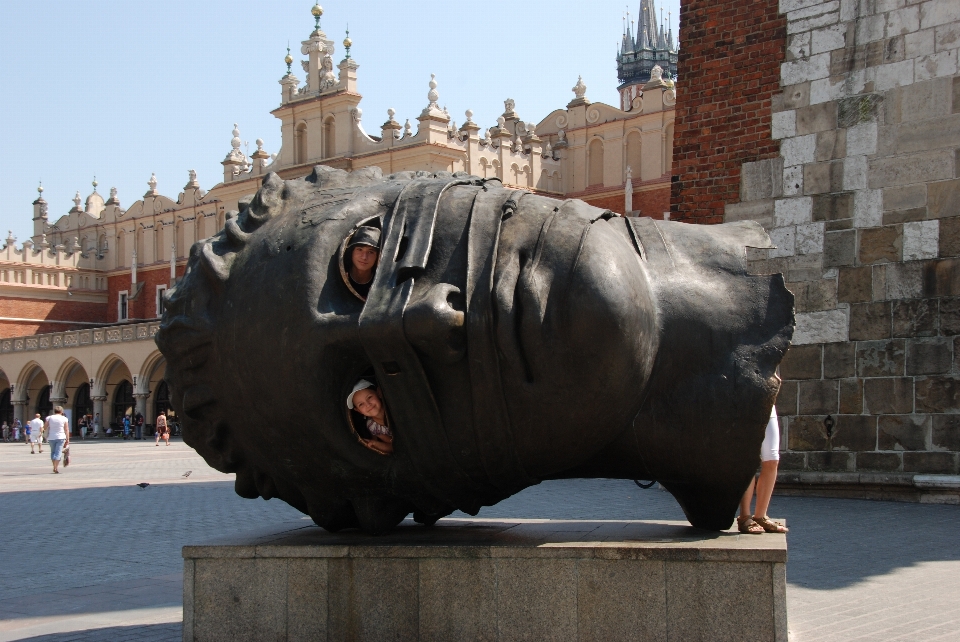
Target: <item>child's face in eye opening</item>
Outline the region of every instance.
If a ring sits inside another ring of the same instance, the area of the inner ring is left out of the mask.
[[[351,257],[353,265],[360,274],[365,274],[371,271],[376,265],[378,258],[378,250],[372,247],[364,245],[358,245],[353,248]]]
[[[379,392],[371,387],[354,393],[353,403],[356,410],[366,417],[375,418],[381,416],[383,408]]]

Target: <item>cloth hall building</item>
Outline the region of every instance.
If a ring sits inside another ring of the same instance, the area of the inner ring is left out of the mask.
[[[125,208],[115,188],[101,196],[96,182],[85,200],[77,193],[67,214],[55,216],[40,189],[32,209],[33,235],[19,246],[10,234],[0,252],[0,420],[30,419],[36,411],[45,417],[55,403],[66,407],[75,431],[79,416],[99,414],[104,427],[137,410],[151,423],[158,414],[170,411],[164,376],[165,363],[153,340],[163,308],[163,293],[182,275],[192,244],[220,232],[228,213],[257,191],[265,174],[275,172],[285,179],[307,176],[317,163],[348,170],[378,165],[385,174],[408,170],[466,172],[552,196],[575,198],[624,214],[661,218],[669,211],[677,51],[671,31],[655,26],[653,0],[643,0],[636,35],[626,26],[617,56],[621,103],[618,107],[589,101],[584,82],[576,78],[571,102],[534,122],[522,120],[512,99],[504,100],[504,113],[491,128],[480,127],[468,109],[460,126],[440,104],[437,78],[430,77],[423,112],[402,124],[391,108],[383,121],[363,114],[357,84],[359,64],[351,57],[349,36],[337,65],[335,43],[320,28],[321,7],[314,6],[315,27],[301,44],[303,81],[293,72],[294,57],[286,55],[287,72],[279,79],[280,101],[272,113],[280,122],[281,149],[268,153],[259,139],[254,153],[244,154],[237,124],[224,159],[222,181],[204,191],[194,170],[175,198],[161,193],[157,177],[151,176],[143,196]]]

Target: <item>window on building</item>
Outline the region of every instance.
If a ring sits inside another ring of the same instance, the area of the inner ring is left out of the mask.
[[[167,289],[167,285],[158,285],[156,288],[156,317],[158,318],[162,316],[164,311],[164,294]]]
[[[119,293],[118,304],[118,320],[126,320],[129,318],[128,291],[122,291]]]

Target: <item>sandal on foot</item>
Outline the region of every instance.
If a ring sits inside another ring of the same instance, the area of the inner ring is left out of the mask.
[[[789,529],[782,524],[773,520],[768,517],[762,517],[754,516],[753,521],[761,527],[761,528],[768,533],[787,533]]]
[[[753,518],[748,516],[737,518],[738,529],[741,534],[761,534],[764,532],[764,528],[756,522],[755,522]]]

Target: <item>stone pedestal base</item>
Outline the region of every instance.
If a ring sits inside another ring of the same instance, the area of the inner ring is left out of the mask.
[[[184,548],[184,640],[435,640],[440,641],[585,640],[655,640],[660,641],[787,640],[785,585],[786,539],[782,534],[744,535],[701,531],[677,522],[445,519],[430,529],[406,521],[391,534],[375,538],[355,531],[331,535],[313,525]]]

